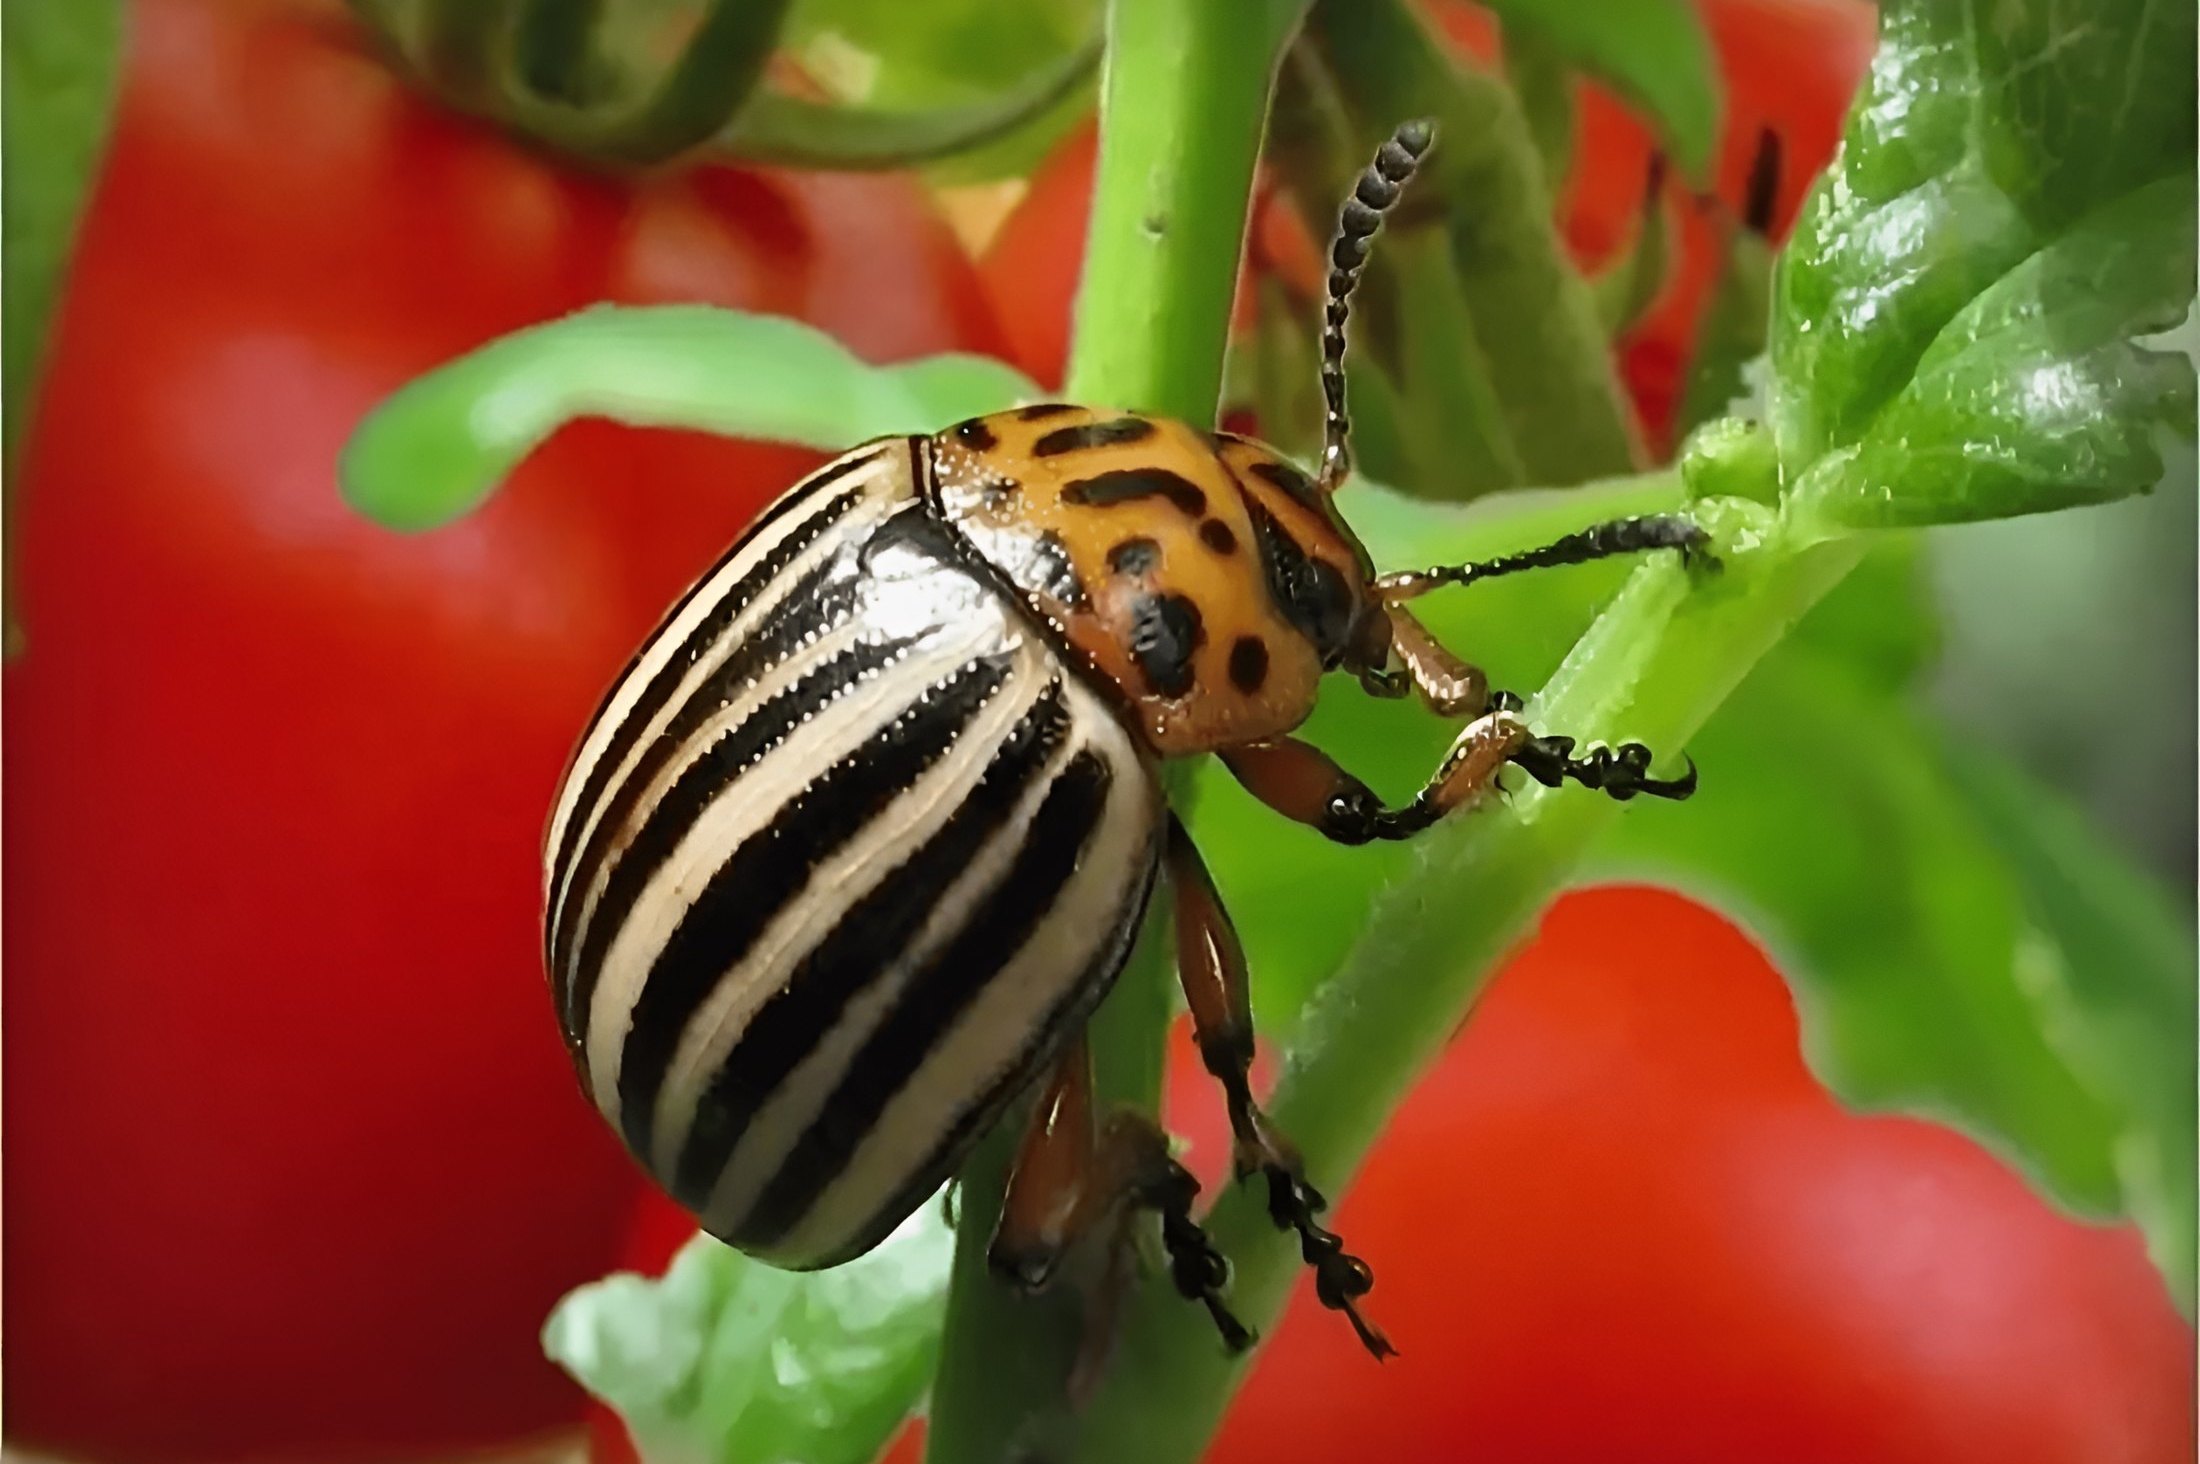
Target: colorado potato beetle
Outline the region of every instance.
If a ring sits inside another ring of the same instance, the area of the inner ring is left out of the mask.
[[[1382,146],[1340,212],[1322,341],[1325,447],[1314,477],[1259,442],[1148,415],[1045,402],[861,446],[788,489],[666,616],[604,698],[557,795],[545,849],[546,957],[562,1029],[588,1095],[653,1177],[720,1240],[782,1268],[823,1268],[868,1251],[941,1185],[988,1127],[1043,1079],[990,1251],[997,1271],[1026,1288],[1045,1284],[1073,1238],[1134,1205],[1158,1210],[1175,1285],[1206,1305],[1230,1344],[1251,1340],[1222,1299],[1228,1268],[1190,1214],[1196,1186],[1149,1120],[1095,1115],[1082,1026],[1122,969],[1160,874],[1172,892],[1180,968],[1203,1061],[1226,1092],[1240,1177],[1262,1176],[1276,1223],[1297,1232],[1323,1304],[1343,1312],[1377,1356],[1389,1345],[1359,1313],[1372,1273],[1315,1219],[1324,1202],[1253,1099],[1247,969],[1229,918],[1156,773],[1161,759],[1212,752],[1269,807],[1344,843],[1409,837],[1490,787],[1508,762],[1549,786],[1569,778],[1615,796],[1687,797],[1696,773],[1660,781],[1639,743],[1574,756],[1571,739],[1532,734],[1515,699],[1435,642],[1406,604],[1436,586],[1657,548],[1700,551],[1702,532],[1678,517],[1617,521],[1505,560],[1381,575],[1330,499],[1350,469],[1343,361],[1350,295],[1384,216],[1433,140],[1427,123],[1407,124]],[[1418,696],[1465,727],[1419,795],[1395,809],[1294,732],[1327,672],[1345,672],[1376,697]]]

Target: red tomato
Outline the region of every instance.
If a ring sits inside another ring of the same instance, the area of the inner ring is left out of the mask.
[[[578,1096],[545,1001],[537,937],[538,836],[562,764],[595,699],[664,605],[813,454],[664,433],[574,430],[529,464],[487,510],[435,534],[407,539],[364,523],[339,501],[331,465],[362,413],[408,378],[496,335],[601,300],[707,299],[806,317],[875,359],[998,343],[973,271],[918,189],[903,180],[713,170],[636,185],[576,174],[409,97],[356,44],[339,8],[244,0],[138,0],[113,150],[87,218],[27,460],[19,580],[29,650],[6,674],[6,1424],[18,1442],[125,1461],[372,1457],[498,1441],[579,1417],[579,1396],[538,1354],[537,1328],[558,1295],[613,1264],[640,1181]]]
[[[1803,1067],[1791,996],[1761,952],[1725,921],[1671,893],[1628,888],[1569,895],[1492,984],[1444,1058],[1395,1117],[1334,1221],[1378,1274],[1372,1312],[1403,1352],[1378,1368],[1303,1286],[1227,1417],[1210,1464],[1340,1459],[1501,1461],[1505,1464],[1813,1464],[2164,1464],[2192,1458],[2194,1340],[2130,1227],[2092,1227],[2061,1215],[1979,1144],[1931,1122],[1848,1112]],[[1174,1120],[1211,1159],[1224,1151],[1224,1125],[1185,1045],[1171,1071]]]

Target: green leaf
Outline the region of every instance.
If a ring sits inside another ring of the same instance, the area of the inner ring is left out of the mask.
[[[1561,48],[1532,27],[1505,34],[1502,58],[1505,76],[1516,94],[1543,168],[1544,177],[1554,191],[1569,172],[1575,139],[1575,77]]]
[[[1769,245],[1751,229],[1734,229],[1728,234],[1715,290],[1699,327],[1676,424],[1682,434],[1732,409],[1734,403],[1748,396],[1752,389],[1747,373],[1752,362],[1759,362],[1765,353],[1773,258]]]
[[[1100,31],[1099,0],[928,0],[920,5],[903,0],[796,0],[785,39],[790,50],[839,101],[887,111],[907,112],[998,105],[1005,77],[1036,77],[1072,63]],[[1090,89],[1075,84],[999,139],[958,155],[938,170],[944,180],[975,181],[1026,173],[1093,104]]]
[[[1044,65],[983,101],[921,109],[891,109],[812,103],[768,91],[751,97],[719,143],[720,150],[746,162],[796,168],[859,170],[897,169],[958,156],[1010,136],[1073,97],[1083,96],[1096,72],[1101,50],[1097,36],[1086,45]]]
[[[953,1240],[937,1205],[925,1204],[875,1250],[841,1267],[809,1274],[775,1270],[701,1234],[679,1253],[661,1280],[623,1273],[581,1288],[561,1302],[544,1329],[547,1354],[620,1414],[646,1458],[731,1464],[868,1464],[919,1402],[936,1357]]]
[[[584,416],[599,416],[634,425],[681,427],[836,451],[877,436],[932,431],[958,418],[1033,398],[1037,388],[1009,368],[985,357],[946,355],[883,368],[862,361],[821,331],[787,318],[698,306],[596,307],[501,338],[404,386],[369,414],[343,451],[338,473],[347,501],[366,516],[403,531],[437,527],[477,506],[522,459],[561,425]]]
[[[1773,309],[1771,419],[1790,478],[1814,472],[1797,495],[1846,524],[1889,524],[2022,512],[2121,495],[2149,487],[2156,425],[2190,417],[2191,370],[2130,343],[2174,321],[2193,297],[2190,177],[2194,158],[2193,7],[2106,0],[2083,11],[2016,0],[1905,0],[1883,8],[1881,44],[1835,165],[1814,190],[1776,275]],[[2120,262],[2115,277],[2093,273],[2104,251]]]
[[[2196,397],[2193,364],[2185,354],[2142,347],[2135,338],[2173,326],[2194,293],[2194,185],[2189,175],[2149,184],[2104,206],[1981,292],[1942,329],[1917,363],[1911,381],[1880,410],[1856,447],[1815,467],[1796,490],[1828,521],[1867,527],[1976,520],[2106,501],[2150,490],[2164,475],[2163,443],[2169,434],[2192,438]]]
[[[1686,173],[1702,178],[1711,166],[1718,137],[1721,97],[1714,56],[1695,7],[1684,0],[1484,0],[1506,29],[1508,51],[1516,34],[1550,50],[1567,63],[1608,86],[1649,120]]]
[[[9,138],[0,179],[0,249],[6,257],[0,280],[0,381],[4,381],[4,439],[11,522],[14,472],[29,421],[46,331],[63,283],[75,231],[106,138],[122,40],[121,6],[114,0],[18,0],[8,7],[0,31],[0,129]]]
[[[2152,1252],[2190,1316],[2194,1303],[2196,1138],[2194,1106],[2195,946],[2189,911],[2178,911],[2154,879],[2132,865],[2059,798],[1998,759],[1965,752],[1945,760],[1951,776],[2017,881],[2027,914],[2051,948],[2040,952],[2030,989],[2045,1037],[2108,1103],[2119,1128],[2111,1156],[2129,1210],[2146,1231]]]
[[[1632,246],[1591,281],[1601,319],[1608,334],[1617,340],[1643,317],[1667,281],[1672,229],[1662,203],[1664,168],[1662,161],[1654,161],[1645,180],[1644,195],[1636,216],[1636,235]]]

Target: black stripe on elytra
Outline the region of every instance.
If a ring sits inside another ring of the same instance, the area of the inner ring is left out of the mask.
[[[1312,480],[1290,464],[1276,459],[1265,458],[1256,460],[1249,465],[1249,471],[1271,485],[1278,488],[1304,507],[1318,513],[1326,513],[1320,492]]]
[[[719,713],[757,678],[782,664],[814,632],[840,627],[853,607],[856,587],[844,578],[829,586],[823,583],[833,567],[830,560],[812,568],[675,712],[662,733],[640,749],[631,775],[604,790],[601,811],[585,843],[578,849],[556,910],[557,929],[552,950],[555,972],[570,977],[575,947],[586,928],[582,916],[588,890],[608,864],[616,864],[610,879],[646,877],[647,871],[627,868],[642,845],[618,847],[641,800],[666,765],[685,750],[696,729]],[[768,734],[774,741],[755,745],[758,752],[791,730],[799,717],[845,689],[831,682],[837,667],[856,662],[829,663],[770,699],[701,754],[704,764],[721,748]],[[584,1023],[586,1000],[569,1000],[562,1009],[575,1030]],[[591,925],[608,906],[600,899],[586,921]],[[648,815],[653,822],[661,812],[653,808]],[[592,990],[593,975],[582,980]]]
[[[1031,449],[1034,456],[1044,457],[1141,441],[1154,435],[1158,429],[1150,419],[1134,416],[1120,417],[1078,424],[1049,431],[1038,438]]]
[[[1071,404],[1049,402],[1029,405],[1018,410],[1016,415],[1019,420],[1027,422],[1038,421],[1082,410]]]
[[[1138,595],[1130,605],[1129,649],[1150,689],[1164,697],[1181,698],[1193,689],[1196,679],[1192,664],[1194,654],[1204,640],[1204,627],[1197,603],[1185,596],[1173,593],[1146,593]]]
[[[730,547],[700,575],[658,619],[659,627],[669,625],[679,617],[722,568],[751,542],[790,513],[815,502],[822,490],[852,473],[880,462],[886,454],[883,449],[849,456],[820,468],[816,473],[790,486],[748,523]],[[610,684],[615,688],[626,681],[657,639],[652,634],[634,652]],[[609,695],[599,702],[576,745],[584,744],[609,706]]]
[[[1154,468],[1114,470],[1070,482],[1061,491],[1061,501],[1081,506],[1103,507],[1153,496],[1164,497],[1181,512],[1196,519],[1204,513],[1207,501],[1202,490],[1186,478],[1170,470]]]
[[[632,1152],[646,1161],[653,1151],[655,1106],[668,1068],[693,1014],[775,918],[807,888],[815,868],[861,832],[951,748],[979,711],[1007,682],[1015,655],[1007,651],[973,658],[920,694],[900,715],[813,779],[716,869],[682,916],[639,989],[622,1052],[618,1084],[623,1133]]]
[[[828,1101],[738,1226],[739,1243],[762,1246],[775,1243],[797,1224],[841,1171],[887,1107],[962,1015],[1027,946],[1067,887],[1103,817],[1113,772],[1101,757],[1088,749],[1070,760],[1031,819],[1014,864],[965,923],[959,935],[916,972],[898,1000],[850,1062]]]
[[[956,1116],[924,1159],[863,1226],[855,1227],[839,1249],[818,1261],[830,1265],[868,1252],[953,1172],[1008,1105],[1058,1057],[1069,1039],[1082,1029],[1128,959],[1151,894],[1159,864],[1157,839],[1137,856],[1140,875],[1115,914],[1108,939],[1096,947],[1081,976],[1033,1029],[1033,1036],[978,1097]]]
[[[678,650],[666,657],[590,769],[564,829],[552,866],[553,871],[568,867],[586,817],[641,732],[666,704],[684,677],[766,586],[845,517],[865,495],[858,487],[836,494],[815,514],[794,528],[760,561],[725,590],[708,614],[696,625]],[[761,522],[743,536],[744,547],[763,526]],[[622,686],[634,669],[632,664],[613,687]],[[642,654],[654,647],[657,638],[652,637]],[[788,505],[775,505],[774,517]]]
[[[583,928],[573,919],[562,921],[559,956],[573,961],[574,982],[566,1013],[567,1031],[585,1038],[590,1004],[608,950],[633,903],[702,813],[729,789],[744,771],[790,738],[807,721],[865,678],[900,658],[916,638],[861,643],[806,674],[771,697],[705,748],[672,782],[617,857]],[[620,811],[622,823],[631,813],[631,805]],[[607,839],[619,836],[607,822]],[[577,960],[572,954],[576,936],[580,942]],[[572,902],[577,916],[579,884]]]
[[[1284,617],[1314,645],[1325,666],[1333,665],[1345,649],[1353,618],[1352,596],[1345,577],[1325,561],[1310,557],[1255,497],[1247,493],[1243,499],[1252,519],[1266,581],[1271,597]]]
[[[764,1104],[810,1054],[858,994],[883,977],[917,938],[952,883],[1000,832],[1070,731],[1072,718],[1058,682],[1009,731],[979,779],[937,831],[840,917],[758,1008],[702,1095],[669,1188],[677,1199],[698,1213],[705,1209],[736,1144]]]

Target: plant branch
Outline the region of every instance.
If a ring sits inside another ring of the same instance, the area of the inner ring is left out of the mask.
[[[1072,399],[1212,422],[1219,398],[1227,327],[1265,114],[1278,59],[1303,10],[1302,0],[1114,0],[1109,9],[1096,188],[1068,387]],[[938,1464],[981,1464],[1072,1449],[1082,1425],[1071,1416],[1064,1386],[1084,1328],[1078,1297],[1065,1285],[1037,1298],[1020,1298],[990,1275],[984,1258],[1023,1114],[1019,1109],[988,1138],[960,1177],[960,1224],[939,1369],[934,1386],[928,1457]],[[1158,893],[1138,949],[1092,1025],[1091,1042],[1102,1104],[1157,1105],[1164,1031],[1173,1007],[1164,900]],[[1184,792],[1180,774],[1170,779],[1172,797]]]

